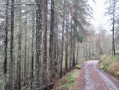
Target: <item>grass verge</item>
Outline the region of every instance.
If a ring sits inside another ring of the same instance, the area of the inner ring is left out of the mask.
[[[69,72],[59,80],[58,85],[56,89],[57,90],[75,90],[74,86],[76,83],[76,79],[79,75],[79,70],[77,69],[72,70],[71,72]]]

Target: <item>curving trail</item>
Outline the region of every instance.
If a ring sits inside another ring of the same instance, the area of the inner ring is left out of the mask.
[[[97,60],[93,61],[89,61],[85,62],[80,71],[80,75],[78,79],[77,78],[76,90],[119,90],[119,81],[115,79],[106,73],[100,70],[100,68],[99,70],[97,66],[98,62]]]

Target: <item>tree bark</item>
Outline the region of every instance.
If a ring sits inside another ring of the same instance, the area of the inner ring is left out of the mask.
[[[115,33],[114,35],[115,31],[115,0],[113,2],[114,7],[113,5],[113,20],[112,33],[112,47],[113,55],[116,55],[115,50]]]
[[[27,68],[27,61],[26,63],[27,59],[27,16],[25,19],[25,43],[24,41],[25,45],[24,50],[25,50],[24,61],[24,86],[26,84],[26,80]]]
[[[68,66],[68,26],[66,22],[66,38],[65,49],[66,47],[65,52],[65,72],[67,72]]]
[[[70,60],[70,70],[72,68],[72,64],[73,58],[72,53],[73,55],[73,29],[72,31],[73,27],[72,20],[71,22],[71,37],[70,35],[71,39],[71,46],[70,53],[71,51]]]
[[[13,69],[14,55],[13,56],[14,48],[14,0],[11,0],[11,34],[10,38],[11,36],[10,47],[10,58],[9,71],[9,90],[14,90],[14,82],[13,73]]]
[[[35,16],[33,10],[32,13],[32,41],[31,54],[32,54],[31,59],[31,90],[33,90],[33,82],[34,76],[33,78],[34,70],[34,41],[35,29],[34,30],[35,24]]]
[[[60,69],[60,77],[62,77],[62,75],[63,69],[62,71],[63,67],[62,69],[63,65],[62,67],[63,61],[63,57],[64,45],[64,17],[63,15],[63,20],[62,33],[62,38],[61,51],[61,56]]]
[[[51,0],[51,14],[50,27],[50,38],[49,42],[50,40],[49,52],[49,56],[48,69],[48,77],[50,80],[49,79],[50,83],[52,82],[53,68],[53,38],[54,24],[54,0]]]
[[[9,1],[10,0],[7,0],[6,3],[6,19],[5,32],[5,37],[4,46],[5,44],[4,55],[5,55],[4,58],[4,69],[3,67],[4,72],[5,76],[4,74],[5,78],[5,89],[8,90],[7,83],[8,83],[7,78],[7,70],[8,72],[7,67],[8,60],[7,59],[8,55],[7,51],[8,47],[8,23],[9,25],[8,21],[9,17],[8,13]]]
[[[42,6],[43,2],[42,0],[36,0],[37,9],[36,12],[36,69],[35,67],[36,71],[36,84],[35,88],[36,90],[40,89],[41,83],[40,79],[41,73],[41,48],[42,42],[41,44],[42,40],[42,8],[43,10]]]
[[[17,70],[18,68],[17,72],[19,72],[17,74],[18,78],[17,76],[18,81],[17,79],[18,83],[17,81],[17,89],[20,90],[21,90],[21,43],[22,39],[21,41],[22,37],[22,21],[21,8],[21,4],[19,4],[18,7],[18,12],[19,16],[18,14],[19,24],[19,28],[18,41],[18,61],[16,62],[18,62],[17,66],[18,64],[17,68],[18,66]],[[18,0],[18,3],[21,3],[21,0]]]
[[[4,54],[5,52],[4,65],[4,74],[7,74],[7,54],[8,42],[8,18],[9,20],[8,15],[8,10],[9,4],[9,0],[7,0],[6,5],[6,20],[5,33],[5,47]]]
[[[44,32],[43,35],[43,56],[42,69],[42,74],[43,86],[44,84],[46,88],[47,86],[47,78],[48,80],[47,75],[47,15],[48,9],[47,4],[47,0],[43,0],[43,9],[42,22],[42,27]]]

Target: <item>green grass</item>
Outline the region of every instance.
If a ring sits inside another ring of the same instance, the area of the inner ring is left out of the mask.
[[[119,55],[114,56],[110,55],[108,56],[101,56],[101,59],[99,65],[101,70],[102,69],[106,71],[108,71],[108,69],[110,66],[111,65],[115,62],[119,60]]]
[[[73,70],[65,75],[65,76],[61,78],[60,83],[59,89],[60,88],[61,89],[65,88],[67,90],[75,90],[74,87],[74,86],[76,83],[76,79],[79,75],[79,70],[75,69]]]

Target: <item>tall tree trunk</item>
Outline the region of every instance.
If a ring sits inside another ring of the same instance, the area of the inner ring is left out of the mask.
[[[32,45],[31,49],[32,47],[31,52],[32,56],[31,57],[31,90],[33,90],[33,80],[34,68],[34,41],[35,29],[34,30],[35,24],[35,16],[33,10],[32,13]]]
[[[8,83],[7,78],[7,74],[6,76],[7,72],[7,61],[8,63],[7,59],[8,55],[7,53],[8,45],[8,18],[9,20],[8,15],[8,10],[9,4],[9,0],[7,0],[6,3],[6,20],[5,33],[5,40],[4,45],[5,43],[4,55],[5,53],[4,60],[4,69],[3,67],[4,72],[5,76],[4,74],[5,78],[5,89],[8,90],[7,83]]]
[[[77,53],[76,60],[76,64],[78,64],[79,56],[79,44],[78,42],[77,49]]]
[[[49,56],[48,69],[48,77],[50,80],[48,81],[52,82],[53,68],[53,38],[54,24],[54,0],[51,0],[51,14],[50,27],[50,41],[49,52]]]
[[[47,0],[43,0],[43,11],[42,20],[43,18],[42,23],[43,23],[42,26],[44,32],[43,35],[43,56],[42,69],[42,75],[43,85],[47,86],[47,78],[48,80],[47,75],[47,13],[48,9],[47,4]]]
[[[65,73],[67,71],[68,67],[68,26],[66,22],[66,37],[65,50]]]
[[[63,67],[62,69],[63,65],[62,67],[63,61],[63,57],[64,45],[64,17],[63,15],[63,20],[62,33],[62,38],[61,51],[61,56],[60,69],[60,77],[62,77],[62,73],[63,69],[62,71]]]
[[[53,39],[54,37],[53,42],[53,60],[54,60],[53,64],[53,68],[54,74],[53,74],[55,77],[58,72],[58,68],[59,70],[58,65],[58,29],[57,24],[58,26],[57,18],[58,20],[57,16],[57,12],[55,12],[54,15],[55,22],[54,25],[55,30],[54,28],[54,34]]]
[[[71,51],[70,60],[70,70],[72,68],[72,64],[73,56],[72,58],[73,48],[73,29],[72,31],[73,27],[72,20],[71,22],[71,37],[70,35],[71,39],[71,46],[70,53]]]
[[[9,4],[9,0],[7,0],[6,5],[6,20],[5,33],[5,47],[4,54],[5,52],[4,65],[4,74],[7,74],[7,54],[8,42],[8,18],[9,20],[8,15],[8,10]]]
[[[14,48],[14,0],[11,0],[11,34],[10,38],[11,36],[10,47],[10,57],[9,70],[9,90],[14,90],[14,84],[13,73],[13,69],[14,55],[13,56]]]
[[[73,68],[76,64],[75,57],[75,38],[73,34]]]
[[[27,59],[27,17],[24,19],[26,19],[25,22],[25,43],[24,41],[25,45],[24,50],[25,50],[24,61],[24,86],[26,84],[26,80],[27,68],[26,70],[27,66],[27,61],[26,63]]]
[[[18,41],[18,62],[17,60],[18,64],[18,67],[17,65],[18,69],[17,71],[18,73],[17,74],[18,78],[17,76],[18,81],[17,79],[18,83],[17,81],[17,89],[20,90],[21,90],[21,46],[22,32],[22,22],[21,9],[21,4],[18,5],[18,9],[19,17],[18,15],[19,23],[19,28]],[[18,3],[21,3],[21,0],[19,0]]]
[[[113,5],[113,21],[112,34],[112,47],[113,55],[116,55],[115,50],[115,33],[114,35],[115,31],[115,2],[116,4],[115,0],[113,2],[114,7]]]
[[[40,83],[41,69],[41,48],[42,42],[41,44],[42,40],[42,8],[43,10],[42,6],[43,2],[42,0],[36,0],[36,4],[38,8],[36,11],[36,69],[35,67],[36,71],[36,88],[35,86],[36,90],[40,89],[41,81]]]

